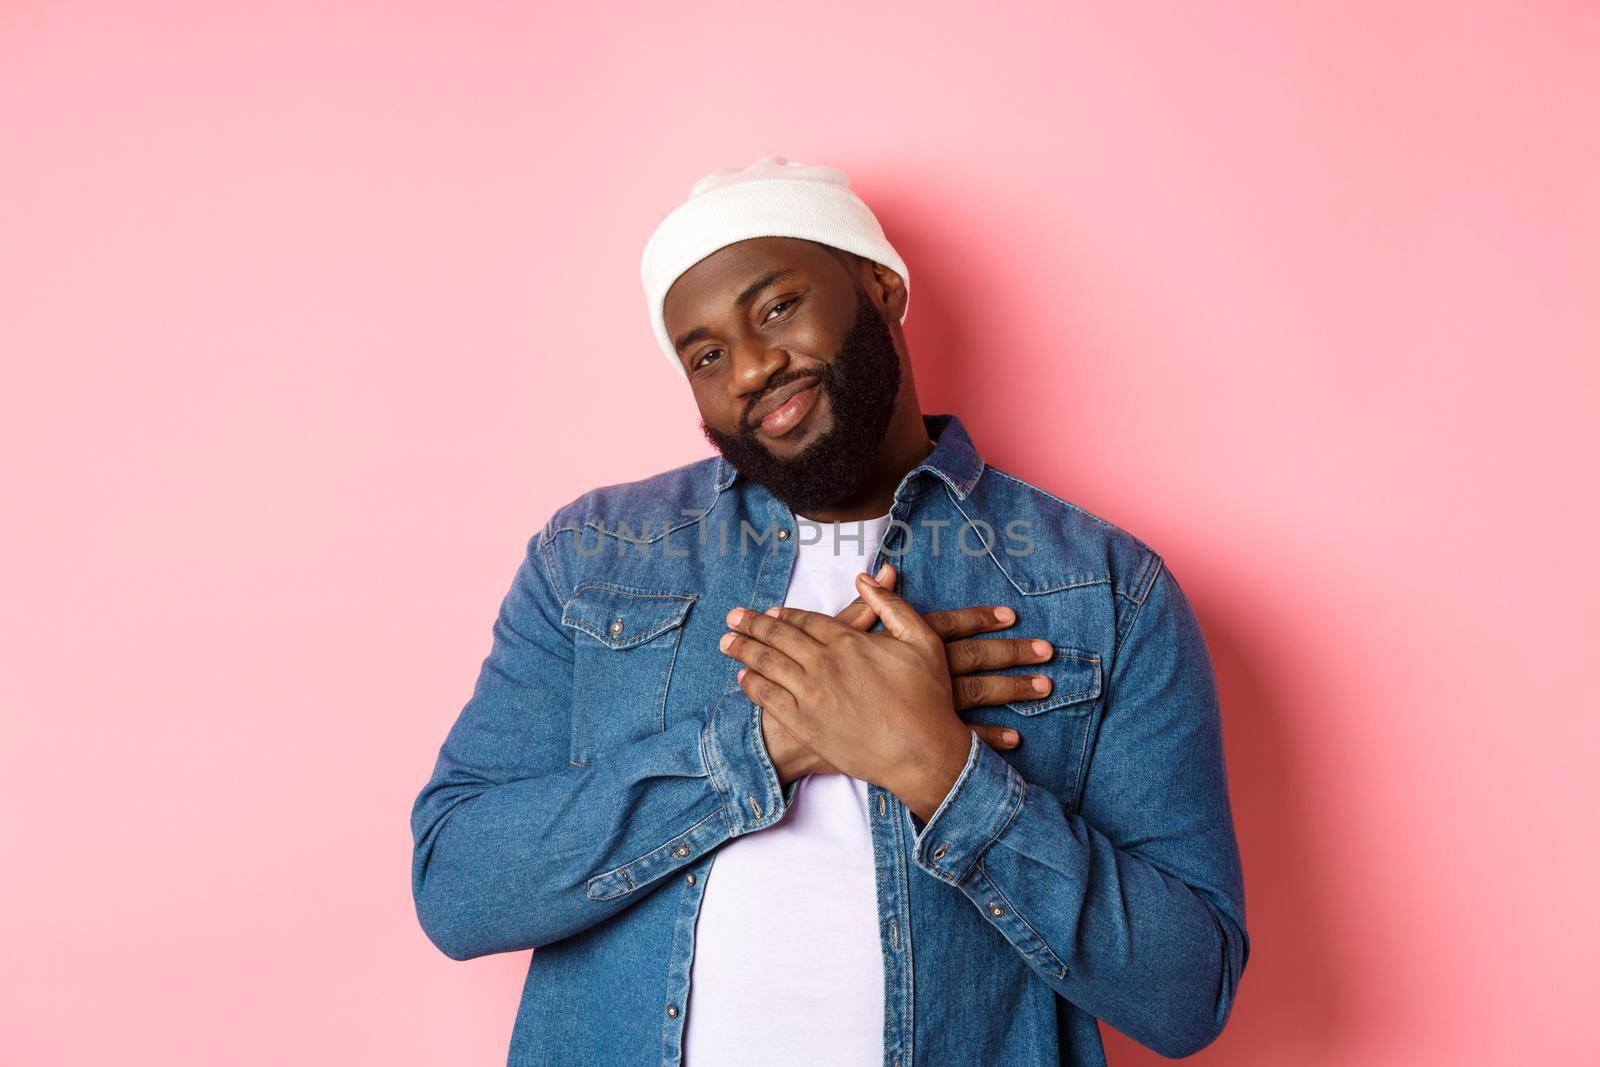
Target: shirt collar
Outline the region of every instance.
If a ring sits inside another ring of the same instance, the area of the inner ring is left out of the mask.
[[[976,485],[986,465],[958,416],[952,413],[922,415],[928,437],[936,443],[933,451],[905,475],[896,493],[897,499],[903,487],[923,472],[927,472],[943,480],[959,500],[964,500]],[[743,475],[720,454],[717,461],[716,491],[722,492]]]

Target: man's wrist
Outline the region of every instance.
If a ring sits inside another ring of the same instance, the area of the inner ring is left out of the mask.
[[[968,761],[975,732],[958,720],[960,728],[943,735],[938,743],[926,751],[921,761],[910,761],[904,782],[892,790],[907,808],[925,823],[930,820],[954,787]]]

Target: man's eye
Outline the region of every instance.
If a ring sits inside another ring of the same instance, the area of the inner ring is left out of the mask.
[[[783,300],[773,306],[769,311],[766,321],[771,321],[773,314],[800,302],[799,296]],[[706,352],[703,357],[696,361],[690,369],[697,370],[706,365],[711,355],[723,351],[717,348]]]

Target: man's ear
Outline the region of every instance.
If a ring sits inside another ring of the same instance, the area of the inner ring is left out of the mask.
[[[904,281],[898,273],[888,266],[872,261],[867,261],[870,268],[871,281],[868,291],[884,308],[886,320],[892,324],[898,323],[903,317],[906,303],[906,293]]]

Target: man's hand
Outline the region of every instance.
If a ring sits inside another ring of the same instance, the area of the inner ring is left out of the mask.
[[[931,612],[922,617],[944,642],[957,711],[980,705],[996,705],[1018,700],[1036,700],[1050,689],[1050,680],[1044,675],[1027,676],[976,673],[1049,660],[1054,652],[1047,640],[1019,638],[978,639],[973,635],[1003,629],[1016,623],[1016,612],[1005,606],[977,606]],[[763,715],[764,740],[782,785],[807,774],[841,773],[804,743],[775,716]],[[878,621],[878,614],[864,598],[858,597],[835,617],[841,622],[865,633]],[[1021,740],[1016,731],[993,725],[967,724],[984,742],[999,750],[1014,748]],[[893,590],[897,582],[897,570],[886,562],[875,577],[883,587]]]
[[[892,590],[895,569],[885,564],[876,590],[862,574],[857,582],[864,595],[835,617],[789,608],[773,608],[763,617],[747,611],[724,639],[725,651],[748,665],[740,674],[741,689],[772,713],[763,715],[765,740],[782,783],[807,773],[845,772],[878,783],[927,808],[917,814],[928,818],[966,761],[969,728],[997,749],[1015,745],[1015,731],[963,722],[953,713],[967,707],[1036,698],[1050,686],[1042,676],[979,675],[974,672],[1048,660],[1053,652],[1046,641],[1022,639],[972,639],[972,635],[1013,625],[1016,613],[1005,607],[974,607],[919,614]],[[882,633],[866,633],[882,613],[887,628]]]

